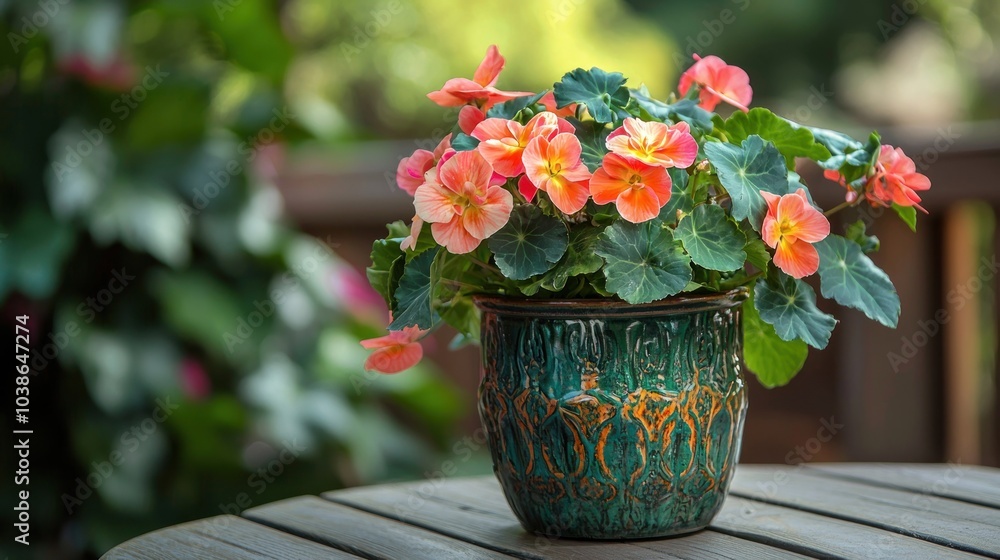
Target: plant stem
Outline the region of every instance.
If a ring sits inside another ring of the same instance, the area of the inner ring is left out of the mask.
[[[846,208],[853,206],[856,202],[850,202],[846,201],[833,208],[825,212],[824,211],[824,216],[828,217]]]

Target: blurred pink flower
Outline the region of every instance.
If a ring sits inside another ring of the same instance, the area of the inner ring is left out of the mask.
[[[360,322],[379,326],[387,324],[389,320],[389,311],[383,299],[370,285],[366,278],[359,272],[351,266],[340,266],[335,269],[332,279],[333,292],[350,315],[356,320]]]
[[[187,357],[181,360],[180,371],[180,384],[182,391],[187,398],[194,401],[200,401],[207,397],[211,392],[211,382],[202,364],[194,358]]]

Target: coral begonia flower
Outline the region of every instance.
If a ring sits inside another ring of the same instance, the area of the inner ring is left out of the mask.
[[[775,249],[774,262],[777,267],[794,278],[802,278],[817,272],[819,264],[819,255],[812,243],[816,243],[826,238],[830,232],[830,224],[826,217],[809,203],[804,190],[800,189],[793,193],[780,196],[764,191],[760,191],[767,204],[767,212],[762,225],[761,232],[764,242],[770,247]]]
[[[614,153],[609,153],[605,157],[600,168],[594,172],[589,184],[591,194],[597,204],[614,203],[622,217],[629,222],[638,223],[647,221],[657,216],[660,210],[668,201],[671,195],[671,179],[664,167],[647,165],[638,161],[624,158]]]
[[[398,373],[416,365],[423,356],[423,349],[418,340],[425,332],[414,326],[410,326],[398,331],[391,331],[385,336],[360,341],[363,348],[376,350],[367,359],[364,364],[365,370],[391,374]]]
[[[928,190],[931,185],[929,179],[924,175],[916,171],[915,163],[898,148],[894,148],[890,145],[882,145],[871,176],[867,180],[862,193],[872,206],[888,207],[895,203],[901,206],[912,206],[926,213],[927,211],[919,205],[921,198],[915,191]],[[824,177],[836,182],[847,189],[846,202],[854,202],[858,196],[858,192],[847,184],[843,176],[836,170],[829,169],[824,171]]]
[[[914,161],[903,153],[900,148],[894,148],[890,145],[882,145],[880,151],[876,165],[876,174],[868,181],[871,188],[868,192],[870,200],[873,197],[887,206],[894,203],[903,206],[914,206],[927,213],[919,204],[921,198],[915,191],[928,190],[931,185],[929,179],[924,175],[917,172]]]
[[[690,133],[690,128],[686,122],[681,122],[672,126],[657,122],[648,122],[632,117],[624,119],[623,126],[610,133],[606,141],[606,146],[610,151],[627,158],[631,158],[650,165],[658,165],[666,168],[673,167],[687,168],[694,162],[698,151],[697,143]]]
[[[570,214],[577,212],[583,208],[590,196],[589,181],[591,174],[580,158],[583,149],[577,137],[570,133],[558,133],[550,139],[540,135],[531,140],[523,153],[523,161],[527,177],[536,188],[547,193],[554,205],[563,213]]]
[[[458,117],[458,125],[464,134],[471,135],[476,126],[485,120],[485,113],[480,109],[472,105],[465,105],[460,111]]]
[[[516,121],[499,118],[487,118],[476,126],[471,135],[480,141],[476,149],[493,167],[494,171],[506,177],[514,177],[525,172],[522,156],[524,149],[535,136],[550,137],[559,132],[560,120],[552,112],[541,112],[533,117],[527,124],[522,125]]]
[[[399,163],[396,173],[396,177],[397,185],[408,194],[412,197],[418,187],[425,182],[424,176],[435,164],[437,159],[432,152],[422,149],[417,149],[411,156],[402,158]]]
[[[538,101],[543,105],[547,111],[554,113],[557,117],[565,117],[574,116],[576,113],[577,105],[576,103],[572,103],[562,108],[558,108],[555,100],[553,91],[547,91]]]
[[[471,80],[464,78],[455,78],[448,80],[440,90],[429,93],[427,97],[439,105],[445,107],[452,107],[475,103],[485,110],[497,103],[518,97],[534,95],[530,92],[507,92],[499,90],[494,87],[498,76],[506,61],[500,54],[496,46],[491,45]]]
[[[463,151],[455,154],[442,164],[436,173],[429,173],[427,181],[416,190],[414,201],[417,216],[425,222],[432,224],[431,229],[434,239],[454,254],[467,253],[475,249],[481,241],[494,234],[508,222],[513,205],[513,198],[510,192],[499,186],[491,184],[494,175],[492,167],[477,151]]]
[[[695,63],[681,75],[678,87],[679,93],[683,96],[687,94],[692,85],[697,85],[699,89],[699,106],[709,111],[713,111],[720,102],[725,102],[745,112],[747,111],[752,98],[752,89],[749,83],[749,76],[744,70],[736,66],[726,64],[722,59],[716,56],[707,56],[703,58],[694,53]]]

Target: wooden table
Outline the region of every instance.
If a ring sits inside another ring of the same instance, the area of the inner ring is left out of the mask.
[[[708,530],[672,539],[619,542],[554,539],[524,532],[511,513],[493,477],[446,479],[354,488],[295,498],[249,509],[240,516],[220,516],[164,529],[128,541],[109,552],[104,558],[180,559],[197,558],[367,558],[372,559],[583,558],[623,560],[645,558],[722,559],[823,558],[1000,558],[1000,469],[950,465],[854,464],[818,464],[793,466],[740,466],[723,510]]]

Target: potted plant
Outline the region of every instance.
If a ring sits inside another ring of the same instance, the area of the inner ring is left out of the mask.
[[[742,361],[767,388],[787,383],[803,365],[808,347],[825,348],[837,319],[817,309],[814,289],[802,279],[818,273],[820,294],[894,328],[901,305],[890,279],[865,255],[879,248],[860,220],[840,234],[830,232],[829,215],[859,204],[890,207],[913,228],[920,192],[931,185],[902,151],[881,143],[875,132],[863,143],[841,133],[799,125],[762,108],[749,109],[752,92],[746,72],[713,56],[699,57],[681,77],[677,93],[658,101],[643,87],[631,90],[620,73],[575,69],[543,93],[501,91],[494,86],[505,61],[493,46],[471,79],[455,78],[427,97],[443,107],[460,107],[455,128],[434,151],[418,150],[398,164],[397,184],[415,200],[412,224],[390,223],[388,237],[375,242],[368,277],[393,311],[388,336],[362,342],[373,351],[365,366],[388,374],[402,371],[422,358],[420,338],[443,322],[460,332],[456,343],[481,343],[483,362],[478,404],[498,478],[514,514],[529,531],[572,538],[619,539],[675,535],[706,527],[722,505],[739,453],[746,402]],[[794,169],[797,157],[813,160],[847,191],[845,202],[823,213]],[[713,112],[721,104],[736,108],[727,119]]]

